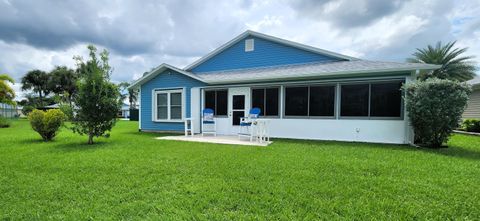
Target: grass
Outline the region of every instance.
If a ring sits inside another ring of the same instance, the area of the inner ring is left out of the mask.
[[[438,150],[418,149],[409,146],[359,143],[288,140],[276,140],[270,147],[250,147],[157,140],[152,139],[159,134],[138,133],[136,123],[121,121],[114,129],[110,138],[100,138],[95,146],[85,145],[87,139],[63,129],[53,142],[45,143],[30,128],[26,120],[13,121],[10,128],[0,129],[0,219],[10,220],[25,219],[30,220],[41,219],[161,219],[190,219],[213,220],[240,219],[280,219],[284,220],[301,219],[378,219],[382,220],[415,219],[459,219],[472,220],[480,218],[480,137],[456,135],[450,140],[448,148]]]

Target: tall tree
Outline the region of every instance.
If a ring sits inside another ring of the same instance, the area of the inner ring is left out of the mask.
[[[439,41],[435,46],[429,45],[425,48],[421,49],[417,48],[415,53],[412,53],[413,57],[407,59],[408,62],[419,63],[425,63],[442,65],[442,67],[432,72],[421,72],[419,78],[421,80],[425,80],[432,77],[443,79],[456,80],[463,82],[474,78],[476,69],[475,63],[472,60],[474,56],[462,56],[469,48],[454,48],[456,41],[452,41],[444,45]]]
[[[89,52],[89,61],[84,62],[81,57],[75,57],[77,64],[77,73],[79,73],[78,92],[72,97],[76,108],[72,117],[73,131],[82,135],[84,134],[88,135],[88,144],[93,144],[93,137],[108,136],[108,133],[116,123],[116,116],[120,109],[121,103],[119,90],[117,86],[110,82],[111,68],[108,63],[108,53],[105,49],[99,54],[100,59],[97,58],[97,49],[92,45],[88,45]]]
[[[39,70],[34,70],[27,72],[27,73],[21,80],[22,86],[22,90],[28,90],[32,89],[34,93],[38,93],[39,99],[39,104],[37,105],[43,105],[43,100],[44,96],[46,96],[50,93],[49,86],[48,81],[49,83],[49,76],[46,72]]]
[[[76,85],[78,78],[78,74],[74,70],[70,69],[65,66],[56,66],[49,74],[49,89],[54,93],[61,96],[64,101],[67,101],[70,106],[72,106],[72,99],[77,90],[77,85]]]
[[[138,95],[138,92],[135,90],[131,88],[127,88],[130,86],[130,83],[126,82],[123,82],[118,85],[119,87],[122,91],[126,90],[128,91],[128,95],[129,105],[131,109],[135,109],[136,108],[136,104]],[[125,95],[122,94],[122,100],[126,99],[125,98]]]
[[[4,103],[13,105],[15,102],[13,100],[15,96],[15,92],[14,91],[8,83],[9,82],[13,84],[15,82],[14,81],[11,77],[6,74],[0,74],[0,103]]]

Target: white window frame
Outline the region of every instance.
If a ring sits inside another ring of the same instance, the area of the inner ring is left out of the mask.
[[[152,94],[152,120],[155,122],[183,122],[185,117],[185,109],[186,111],[185,102],[185,94],[184,89],[177,89],[173,90],[154,90]],[[171,94],[174,93],[181,93],[181,119],[171,119]],[[167,118],[165,119],[158,119],[157,96],[159,94],[167,94]]]

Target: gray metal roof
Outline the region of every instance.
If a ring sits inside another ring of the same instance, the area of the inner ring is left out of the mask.
[[[476,77],[466,82],[469,84],[473,86],[475,86],[480,85],[480,77],[478,74]]]
[[[431,70],[439,68],[440,66],[436,65],[417,63],[409,63],[389,62],[379,61],[356,60],[352,61],[348,61],[312,63],[259,68],[224,71],[195,74],[205,82],[211,84],[237,83],[244,82],[272,81],[294,79],[303,79],[327,77],[338,77],[380,73],[388,74],[389,73],[397,73],[403,71],[426,70]]]

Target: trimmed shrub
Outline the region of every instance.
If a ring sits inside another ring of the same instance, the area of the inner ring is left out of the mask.
[[[455,81],[434,78],[424,81],[418,81],[404,85],[406,106],[410,120],[415,132],[415,142],[420,145],[434,148],[438,148],[447,141],[451,133],[458,127],[461,120],[461,116],[466,106],[471,89],[466,83],[462,83]]]
[[[40,135],[44,141],[49,141],[53,139],[56,135],[58,130],[63,124],[66,118],[65,114],[61,111],[57,109],[51,109],[45,112],[45,111],[34,109],[28,116],[31,125],[33,130],[40,134]]]
[[[462,129],[463,129],[468,132],[475,132],[480,133],[480,119],[465,119],[462,124]]]
[[[10,126],[10,124],[7,119],[1,116],[0,117],[0,128],[6,128]]]

